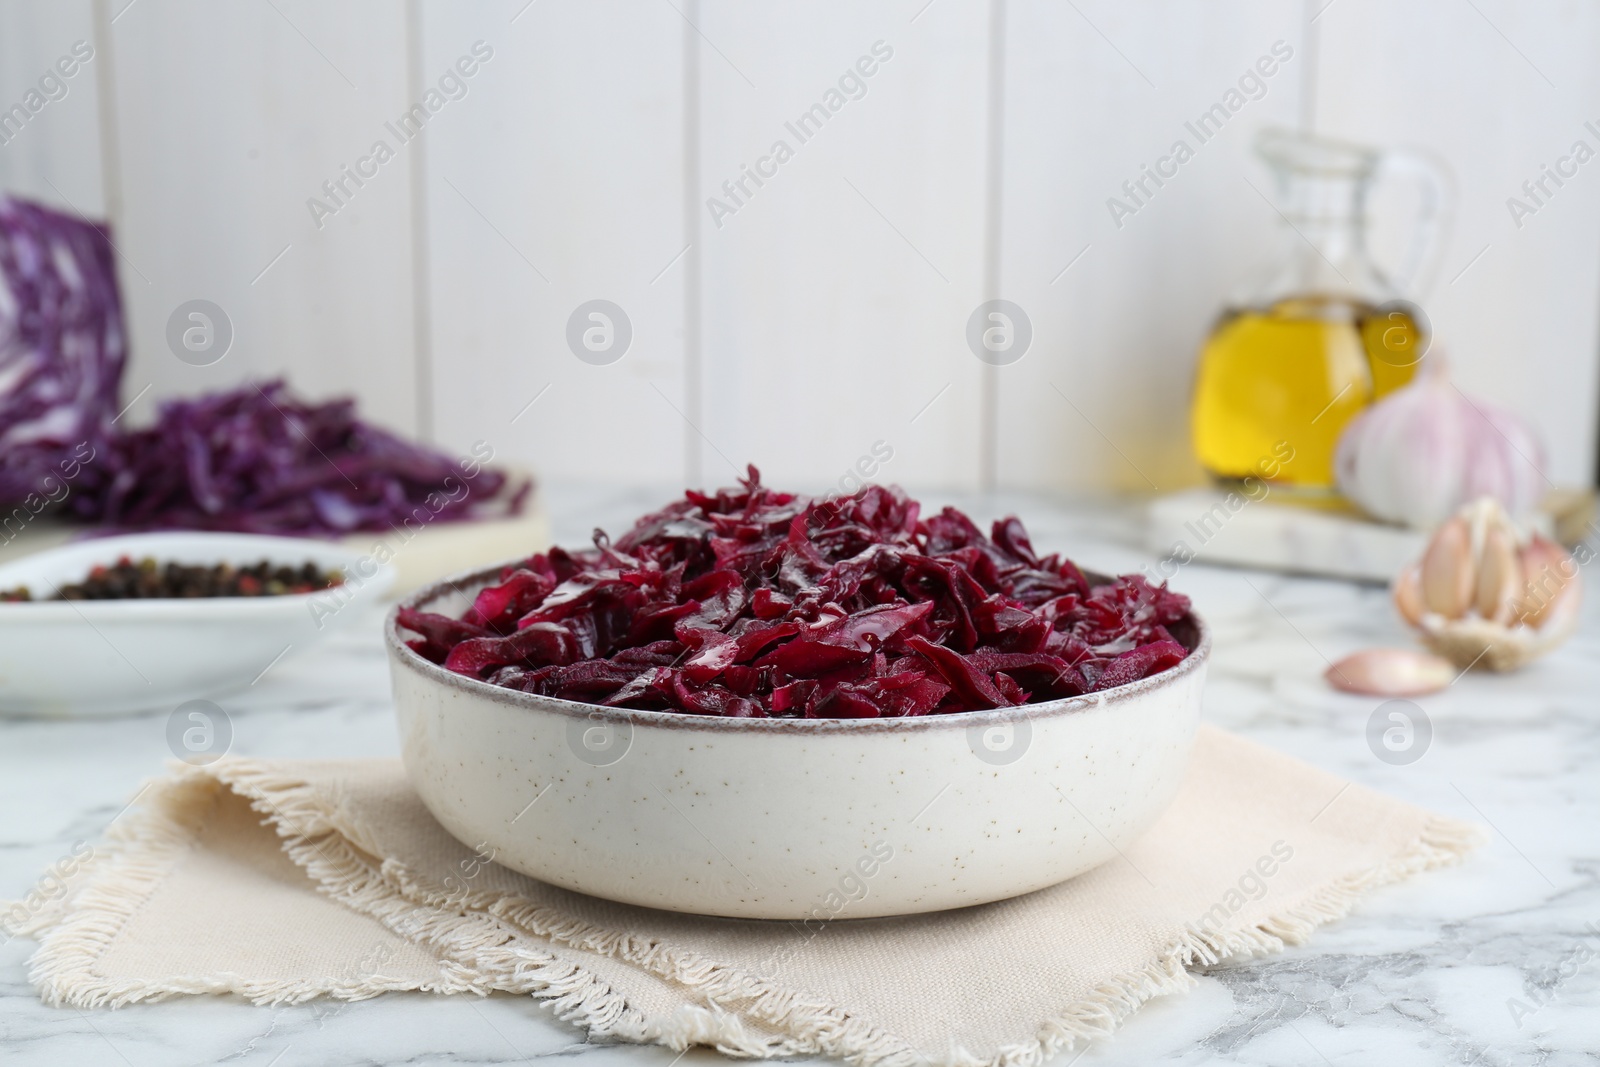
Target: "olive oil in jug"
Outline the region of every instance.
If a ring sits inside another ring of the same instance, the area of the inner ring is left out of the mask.
[[[1398,298],[1399,286],[1370,262],[1365,241],[1367,195],[1382,167],[1407,170],[1419,179],[1424,195],[1405,278],[1413,277],[1435,239],[1445,183],[1426,160],[1270,129],[1257,138],[1256,149],[1277,177],[1286,250],[1265,283],[1221,314],[1202,347],[1197,366],[1191,417],[1192,443],[1199,461],[1216,479],[1258,477],[1265,461],[1276,458],[1274,482],[1312,496],[1333,496],[1336,443],[1345,425],[1369,404],[1410,381],[1430,342],[1428,322],[1418,307]]]
[[[1340,430],[1364,407],[1411,380],[1426,338],[1415,311],[1394,304],[1383,308],[1338,296],[1312,295],[1283,298],[1263,307],[1224,311],[1201,352],[1193,410],[1193,444],[1205,469],[1221,478],[1242,478],[1257,473],[1263,458],[1276,455],[1280,441],[1293,447],[1293,459],[1283,465],[1279,477],[1295,486],[1320,487],[1332,485],[1333,458]]]

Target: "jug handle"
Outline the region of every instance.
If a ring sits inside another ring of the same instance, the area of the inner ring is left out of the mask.
[[[1408,248],[1397,267],[1389,273],[1389,279],[1401,295],[1423,297],[1435,282],[1454,205],[1454,181],[1446,164],[1419,150],[1396,149],[1383,152],[1376,173],[1376,183],[1395,178],[1409,178],[1417,184],[1420,195],[1420,207]]]

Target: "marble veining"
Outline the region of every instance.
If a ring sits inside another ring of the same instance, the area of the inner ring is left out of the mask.
[[[1430,750],[1409,766],[1384,764],[1366,746],[1366,723],[1378,701],[1330,692],[1319,679],[1328,662],[1360,647],[1407,640],[1381,588],[1194,564],[1182,567],[1172,584],[1193,597],[1215,630],[1216,647],[1202,713],[1206,719],[1354,780],[1444,813],[1492,826],[1493,841],[1468,863],[1376,892],[1347,920],[1322,928],[1308,945],[1205,972],[1191,993],[1152,1002],[1109,1040],[1057,1058],[1054,1066],[1242,1064],[1276,1067],[1355,1065],[1546,1067],[1600,1063],[1600,715],[1600,611],[1591,595],[1581,631],[1562,651],[1515,677],[1468,675],[1443,693],[1417,701],[1434,725]],[[394,994],[368,1001],[258,1008],[232,998],[188,998],[108,1012],[45,1008],[25,980],[31,941],[0,943],[0,1060],[7,1064],[247,1065],[506,1064],[579,1056],[598,1067],[695,1067],[720,1061],[716,1053],[591,1043],[529,1000]],[[47,866],[99,835],[135,789],[167,759],[164,715],[144,715],[89,722],[0,721],[0,898],[21,898]],[[287,658],[247,691],[225,699],[236,753],[271,757],[399,754],[377,616],[298,658]],[[1014,511],[1025,518],[1038,548],[1066,551],[1086,567],[1119,573],[1151,564],[1136,505],[1121,500],[1006,497],[949,499],[983,521]],[[670,490],[614,490],[556,485],[545,491],[556,538],[583,544],[596,524],[618,533],[630,518],[663,502]]]

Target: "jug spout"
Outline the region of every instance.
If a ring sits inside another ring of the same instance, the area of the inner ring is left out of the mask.
[[[1340,175],[1363,180],[1370,177],[1382,155],[1379,149],[1353,143],[1329,139],[1280,127],[1268,127],[1259,132],[1255,140],[1255,151],[1264,161],[1279,171],[1311,174]]]

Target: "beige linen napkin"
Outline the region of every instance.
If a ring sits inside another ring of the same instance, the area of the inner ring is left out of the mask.
[[[1059,886],[1010,901],[924,916],[801,924],[708,919],[619,905],[549,887],[486,861],[443,831],[412,792],[397,760],[300,761],[228,759],[157,780],[113,830],[59,907],[33,913],[32,930],[41,940],[30,975],[46,1002],[110,1007],[180,993],[237,993],[261,1003],[294,1002],[321,995],[357,999],[389,990],[526,993],[598,1036],[683,1047],[696,1042],[748,1057],[825,1053],[865,1065],[1027,1065],[1110,1030],[1148,999],[1191,986],[1186,968],[1278,949],[1347,912],[1364,890],[1458,859],[1478,842],[1479,830],[1388,798],[1221,731],[1203,727],[1182,792],[1158,824],[1117,860]]]

